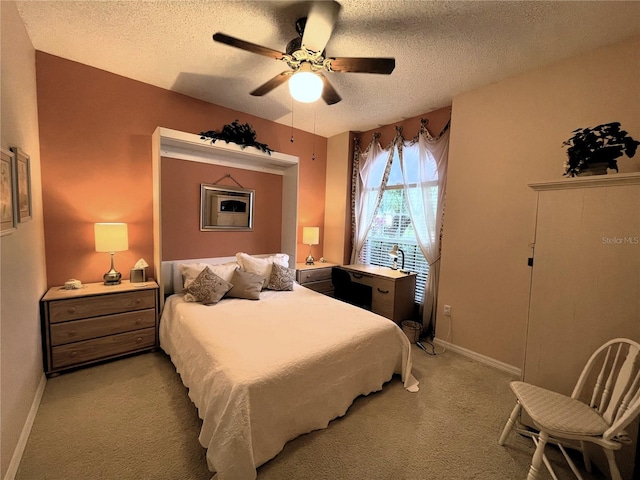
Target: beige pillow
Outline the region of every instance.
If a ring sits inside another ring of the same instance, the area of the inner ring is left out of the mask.
[[[270,279],[272,266],[275,263],[288,268],[289,255],[285,254],[277,254],[266,257],[260,257],[252,256],[243,252],[236,253],[237,262],[243,270],[263,276],[266,280]]]
[[[230,262],[223,264],[213,265],[205,263],[195,263],[178,264],[178,268],[182,276],[183,282],[183,288],[186,289],[197,277],[205,268],[209,267],[212,272],[227,282],[230,282],[233,273],[238,266],[238,263],[234,262]],[[174,286],[174,290],[179,293],[181,290]]]
[[[231,281],[232,286],[225,296],[232,298],[240,298],[245,299],[258,300],[265,280],[263,276],[258,275],[254,273],[244,271],[238,268],[234,272]]]
[[[184,299],[188,302],[199,302],[208,305],[215,304],[232,288],[232,284],[224,280],[211,271],[210,267],[205,267],[199,274],[190,284],[185,290]]]
[[[284,267],[276,263],[273,263],[270,279],[266,286],[267,289],[282,291],[292,291],[295,278],[295,269]]]

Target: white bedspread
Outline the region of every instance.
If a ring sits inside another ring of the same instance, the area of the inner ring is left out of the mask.
[[[160,324],[160,345],[170,356],[203,420],[199,441],[206,448],[209,470],[217,472],[218,480],[247,480],[256,478],[256,468],[278,454],[288,441],[302,434],[327,427],[331,420],[344,414],[357,396],[377,391],[396,373],[401,375],[406,389],[417,392],[419,384],[411,374],[410,343],[399,327],[391,321],[367,311],[338,301],[295,284],[293,292],[262,291],[260,300],[226,299],[212,306],[184,302],[181,294],[167,298]]]

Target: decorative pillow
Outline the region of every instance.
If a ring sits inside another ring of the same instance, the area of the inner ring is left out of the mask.
[[[266,257],[256,257],[242,252],[236,253],[237,263],[241,266],[242,270],[260,275],[264,277],[266,282],[270,279],[272,266],[274,263],[288,268],[289,255],[285,254],[277,254]]]
[[[238,266],[238,263],[234,262],[229,262],[224,264],[213,265],[205,263],[193,263],[179,264],[178,269],[182,275],[183,283],[183,288],[186,289],[207,266],[212,272],[227,282],[230,282],[233,273]],[[178,285],[174,285],[174,291],[179,293],[181,290]]]
[[[200,302],[206,305],[215,304],[231,289],[233,285],[212,272],[209,267],[205,267],[196,278],[190,284],[185,290],[184,300],[188,302]]]
[[[227,293],[227,297],[258,300],[265,280],[263,276],[258,275],[254,273],[244,271],[238,268],[234,272],[231,280],[232,288]]]
[[[284,267],[276,263],[273,263],[272,268],[271,275],[266,287],[268,289],[282,291],[289,291],[293,290],[293,285],[295,278],[295,269]]]

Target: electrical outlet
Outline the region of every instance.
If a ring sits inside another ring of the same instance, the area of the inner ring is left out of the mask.
[[[451,306],[449,305],[444,305],[444,315],[447,316],[451,316]]]

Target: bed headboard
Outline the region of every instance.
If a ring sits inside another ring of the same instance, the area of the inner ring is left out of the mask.
[[[174,285],[178,285],[182,280],[178,265],[184,263],[206,263],[212,265],[217,265],[236,261],[236,256],[232,256],[228,257],[217,257],[193,259],[186,259],[166,261],[162,261],[161,274],[161,281],[164,287],[164,297],[174,293]],[[264,258],[274,254],[260,254],[252,256]]]

